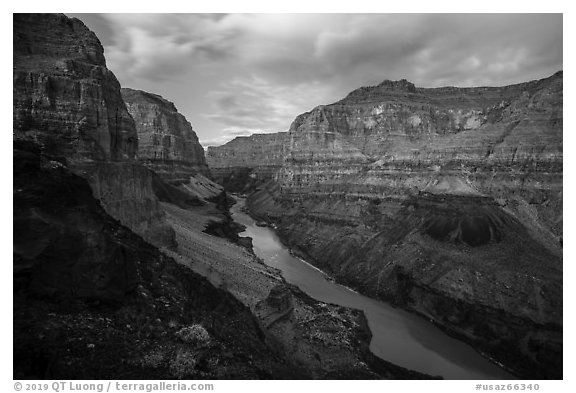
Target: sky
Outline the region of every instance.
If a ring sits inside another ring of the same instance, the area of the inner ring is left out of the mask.
[[[107,65],[123,86],[159,94],[175,104],[178,109],[191,123],[203,146],[222,145],[237,136],[288,130],[295,117],[319,105],[336,102],[358,87],[376,85],[386,79],[406,79],[421,87],[458,86],[498,86],[543,78],[563,69],[563,14],[69,14],[80,19],[98,36],[104,47]]]

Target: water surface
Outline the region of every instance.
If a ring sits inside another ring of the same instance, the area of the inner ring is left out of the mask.
[[[447,335],[427,320],[379,301],[364,296],[350,289],[327,280],[325,274],[303,260],[292,255],[279,239],[273,230],[267,227],[259,227],[251,217],[240,210],[244,204],[244,199],[237,198],[238,203],[231,208],[233,220],[246,226],[246,230],[241,235],[253,238],[254,253],[270,266],[279,269],[286,281],[297,286],[311,297],[324,302],[362,310],[365,314],[373,336],[370,347],[371,351],[379,357],[398,365],[432,375],[440,375],[447,379],[510,379],[514,377],[479,354],[470,346]]]

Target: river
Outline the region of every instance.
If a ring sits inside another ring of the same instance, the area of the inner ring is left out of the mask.
[[[259,227],[249,215],[241,211],[245,201],[239,198],[231,210],[233,219],[237,222],[246,226],[246,230],[239,235],[252,237],[255,254],[270,266],[279,269],[286,281],[297,286],[314,299],[325,302],[362,310],[366,317],[373,336],[370,347],[371,351],[378,357],[403,367],[432,375],[440,375],[447,379],[514,379],[514,377],[482,356],[468,345],[447,335],[428,321],[418,316],[391,306],[383,302],[366,297],[348,288],[326,279],[325,274],[303,260],[292,255],[282,243],[273,230],[267,227]]]

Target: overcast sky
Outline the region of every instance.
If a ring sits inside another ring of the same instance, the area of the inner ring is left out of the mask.
[[[67,14],[79,18],[98,35],[104,47],[108,68],[113,71],[123,86],[159,94],[173,102],[191,123],[203,146],[223,144],[236,136],[254,133],[286,131],[296,116],[318,105],[332,103],[360,86],[375,85],[386,79],[407,79],[420,87],[502,85],[546,77],[563,68],[562,14],[245,14]]]

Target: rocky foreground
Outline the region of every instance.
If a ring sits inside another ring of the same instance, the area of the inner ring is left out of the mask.
[[[373,297],[383,299],[429,318],[448,332],[464,340],[517,375],[528,378],[562,378],[562,71],[546,79],[502,87],[420,89],[407,81],[385,81],[377,86],[360,88],[334,104],[320,106],[295,118],[282,149],[282,164],[269,183],[256,185],[248,203],[252,215],[274,222],[284,241],[314,264],[334,275],[336,279]],[[233,157],[245,156],[247,151],[269,151],[270,147],[247,147],[236,140],[223,147],[211,148],[208,157],[223,179],[242,172],[245,179],[258,177],[258,157],[253,154],[243,173]]]

